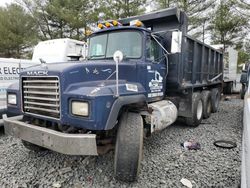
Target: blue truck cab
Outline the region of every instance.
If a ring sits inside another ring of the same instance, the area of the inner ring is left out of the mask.
[[[114,165],[116,178],[125,181],[133,181],[137,178],[142,157],[143,137],[165,128],[175,122],[178,116],[191,126],[198,126],[203,118],[208,118],[211,112],[216,112],[218,108],[222,82],[222,54],[214,49],[186,35],[187,27],[187,18],[185,13],[175,8],[160,11],[136,17],[127,18],[122,20],[99,23],[99,30],[93,33],[88,40],[88,61],[82,61],[66,62],[50,64],[43,63],[38,66],[27,69],[20,74],[20,82],[13,85],[7,90],[7,97],[12,97],[13,103],[8,103],[8,111],[22,114],[22,116],[4,119],[5,130],[6,134],[20,138],[25,146],[32,150],[50,149],[67,155],[96,155],[104,153],[115,147]]]

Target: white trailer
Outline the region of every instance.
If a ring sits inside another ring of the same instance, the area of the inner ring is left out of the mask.
[[[239,82],[240,80],[240,74],[237,74],[237,67],[238,55],[238,51],[236,50],[231,46],[230,46],[226,48],[224,54],[224,62],[223,81],[223,93],[226,94],[231,94],[234,92],[239,92],[240,88]],[[213,48],[223,51],[223,45],[221,44],[217,44],[219,45],[212,45]]]
[[[225,57],[228,57],[226,65],[224,68],[224,84],[223,89],[224,93],[229,94],[231,94],[236,91],[239,92],[239,74],[237,74],[237,67],[238,55],[238,51],[236,50],[232,47],[228,47],[226,50],[227,56]]]

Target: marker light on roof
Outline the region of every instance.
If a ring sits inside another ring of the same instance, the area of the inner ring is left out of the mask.
[[[102,24],[100,22],[98,25],[99,30],[100,29],[106,28],[107,27]]]
[[[115,20],[112,21],[113,26],[121,26],[122,24]]]
[[[134,26],[141,27],[143,26],[143,23],[141,21],[137,20],[133,20],[131,21],[130,22],[130,26]]]
[[[106,21],[105,25],[108,29],[110,27],[113,26],[111,23],[107,22]]]
[[[85,33],[86,36],[88,36],[92,34],[92,31],[90,30],[86,30]]]

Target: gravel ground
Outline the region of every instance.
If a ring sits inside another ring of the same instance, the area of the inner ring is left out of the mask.
[[[131,184],[119,182],[112,177],[113,173],[113,158],[114,152],[112,151],[105,155],[96,157],[68,156],[50,151],[35,153],[24,148],[19,140],[14,138],[3,135],[3,130],[0,134],[0,187],[73,187],[77,188],[84,187],[169,187],[185,187],[179,182],[183,177],[191,181],[194,187],[237,187],[240,182],[240,165],[241,161],[240,157],[241,145],[242,117],[243,101],[238,99],[232,99],[230,100],[221,102],[220,110],[202,123],[199,127],[193,128],[177,123],[154,135],[144,141],[144,156],[140,176],[137,182]],[[212,142],[219,139],[229,139],[237,142],[237,148],[229,150],[215,147]],[[195,151],[181,149],[180,143],[190,139],[194,139],[201,143],[201,150]]]

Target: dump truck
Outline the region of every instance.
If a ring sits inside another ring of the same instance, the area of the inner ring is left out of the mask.
[[[143,153],[143,138],[164,129],[175,122],[178,118],[189,126],[198,126],[204,118],[208,118],[211,113],[218,111],[223,78],[223,55],[215,49],[187,35],[187,15],[176,8],[172,8],[143,15],[117,20],[112,20],[98,23],[98,30],[90,35],[88,41],[88,60],[80,62],[49,64],[44,63],[40,66],[34,67],[23,71],[20,76],[20,83],[12,85],[7,91],[8,101],[8,110],[23,113],[20,117],[4,119],[5,133],[21,139],[26,148],[37,151],[44,149],[49,149],[63,154],[74,155],[100,155],[114,149],[114,175],[118,180],[127,181],[135,181],[138,176]]]

